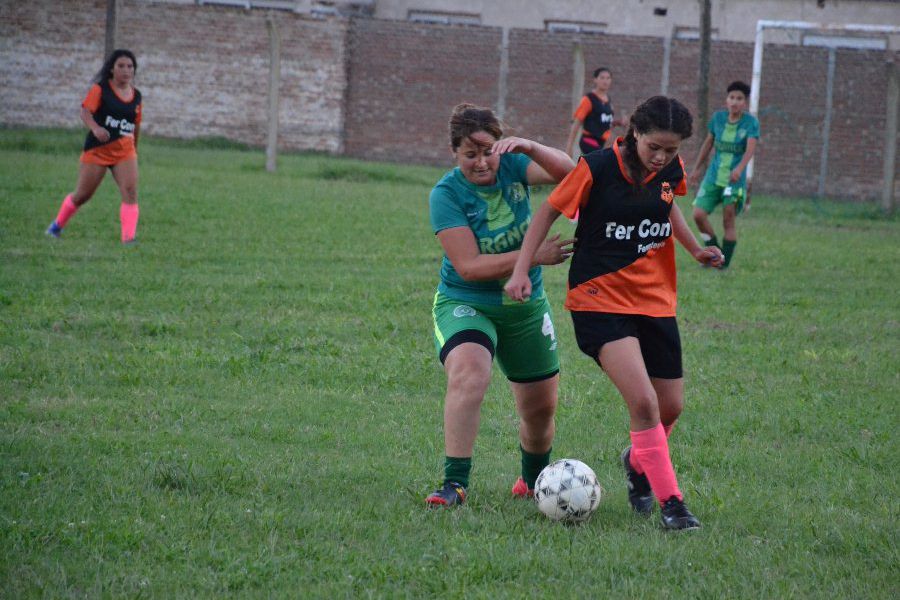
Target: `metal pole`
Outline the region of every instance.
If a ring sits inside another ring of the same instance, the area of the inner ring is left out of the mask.
[[[823,127],[823,142],[820,163],[820,169],[817,194],[818,199],[824,197],[828,167],[828,160],[830,132],[832,117],[834,76],[835,72],[836,52],[834,48],[828,48],[828,65],[826,85],[825,110],[825,115]]]
[[[509,27],[502,27],[502,34],[500,52],[500,70],[498,82],[498,91],[497,114],[498,119],[502,121],[505,117],[508,82],[509,60]]]
[[[273,173],[276,169],[278,128],[279,116],[279,91],[280,69],[280,39],[278,29],[273,17],[270,15],[266,22],[270,41],[270,64],[268,86],[268,130],[266,154],[266,170]]]
[[[881,206],[885,214],[891,214],[895,208],[896,198],[894,193],[895,181],[895,167],[898,139],[898,105],[900,105],[900,77],[896,64],[892,61],[887,64],[888,71],[887,76],[888,87],[887,92],[887,110],[885,130],[884,173]]]
[[[758,113],[760,94],[761,74],[763,55],[765,21],[758,21],[755,40],[751,82],[750,113],[758,118]],[[751,185],[752,181],[754,166],[754,158],[751,159],[746,168],[747,174],[746,179],[748,187]]]

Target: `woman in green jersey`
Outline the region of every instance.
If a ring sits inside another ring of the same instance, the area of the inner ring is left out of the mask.
[[[562,264],[571,254],[573,240],[561,240],[559,234],[548,238],[540,245],[529,273],[533,291],[529,301],[520,304],[504,301],[503,285],[514,267],[524,235],[531,220],[530,185],[558,183],[575,165],[566,153],[520,137],[503,138],[500,123],[490,109],[460,103],[450,117],[450,148],[457,165],[436,184],[429,197],[431,224],[444,253],[433,309],[435,349],[448,377],[444,407],[445,475],[441,487],[426,498],[428,506],[455,506],[466,500],[473,449],[480,421],[480,408],[489,384],[494,356],[510,383],[520,421],[519,428],[522,474],[511,490],[516,497],[532,496],[535,478],[548,463],[555,429],[559,365],[556,339],[550,307],[542,288],[541,265]]]

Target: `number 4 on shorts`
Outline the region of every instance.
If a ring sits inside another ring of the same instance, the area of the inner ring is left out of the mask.
[[[555,333],[553,324],[549,314],[545,312],[543,316],[543,321],[541,329],[542,334],[550,337],[551,341],[556,342]]]

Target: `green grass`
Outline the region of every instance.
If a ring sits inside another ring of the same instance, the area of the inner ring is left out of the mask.
[[[701,270],[680,251],[680,322],[685,352],[687,408],[672,439],[673,458],[689,503],[705,526],[697,533],[670,536],[628,512],[618,454],[627,441],[627,413],[621,400],[596,366],[578,352],[562,302],[566,267],[547,270],[547,285],[556,314],[563,370],[554,457],[577,457],[594,467],[605,490],[600,509],[584,527],[564,527],[545,520],[531,504],[508,496],[519,466],[513,401],[498,371],[485,401],[469,504],[457,511],[425,511],[422,500],[441,478],[443,374],[432,349],[430,308],[441,255],[427,216],[427,194],[442,170],[366,163],[315,155],[281,156],[277,174],[265,173],[262,152],[147,139],[141,145],[139,246],[124,249],[118,242],[118,194],[109,180],[55,242],[42,233],[75,181],[80,132],[0,129],[0,589],[5,597],[239,596],[414,597],[896,598],[899,593],[897,447],[900,327],[900,222],[881,218],[874,206],[760,198],[739,222],[741,238],[731,272]]]

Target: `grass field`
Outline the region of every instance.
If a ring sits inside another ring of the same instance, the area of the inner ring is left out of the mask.
[[[457,511],[426,511],[422,499],[441,479],[443,374],[432,349],[430,309],[441,254],[428,223],[427,194],[442,169],[364,163],[312,155],[281,157],[277,174],[265,173],[263,154],[220,143],[212,147],[147,139],[141,145],[139,246],[123,248],[118,241],[118,195],[110,179],[55,242],[42,234],[76,179],[80,132],[0,130],[0,597],[274,597],[893,598],[900,596],[897,411],[900,386],[900,220],[881,218],[874,207],[758,197],[739,223],[741,238],[731,272],[704,271],[679,250],[680,323],[685,350],[686,410],[670,442],[687,503],[705,525],[699,532],[672,535],[629,513],[618,455],[627,441],[627,413],[618,395],[592,362],[578,352],[562,302],[566,267],[545,271],[561,344],[562,378],[554,457],[577,457],[593,467],[605,489],[600,509],[584,527],[564,527],[544,519],[531,503],[510,498],[509,489],[518,472],[516,420],[510,395],[498,371],[485,402],[468,505]]]

